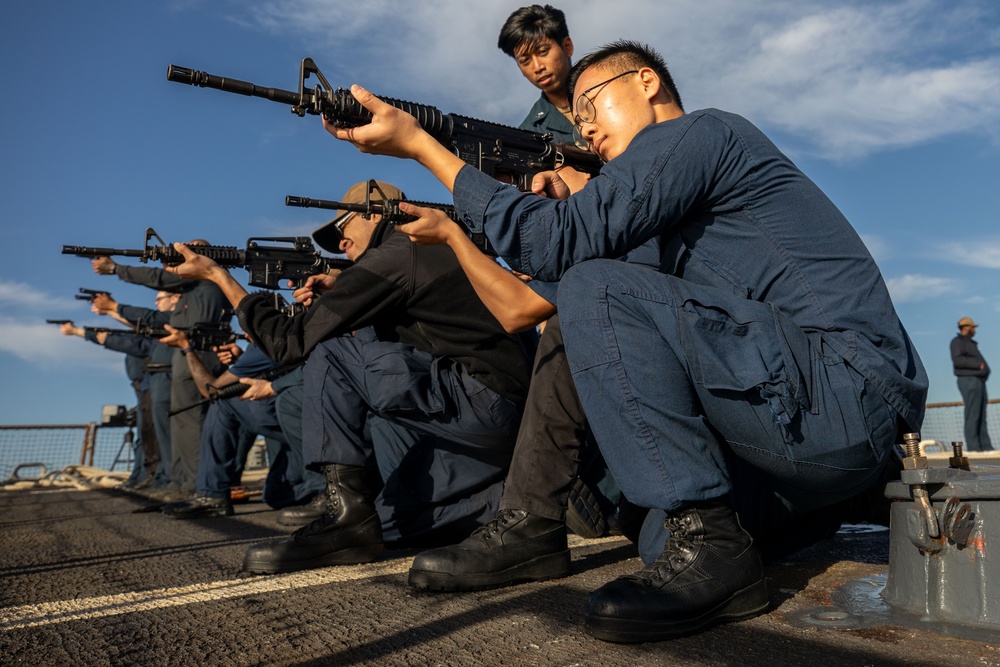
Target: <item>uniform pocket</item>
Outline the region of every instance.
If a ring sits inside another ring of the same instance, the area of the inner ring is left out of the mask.
[[[428,354],[413,349],[401,351],[399,345],[391,345],[384,351],[377,350],[379,344],[373,344],[373,354],[367,356],[365,377],[371,408],[377,413],[404,412],[416,412],[429,415],[438,414],[444,411],[446,405],[439,381],[439,361]]]
[[[799,370],[778,327],[772,310],[767,305],[749,301],[728,310],[707,306],[688,299],[679,308],[680,339],[690,366],[693,381],[713,393],[757,391],[767,403],[777,423],[787,426],[798,411],[801,397],[798,393],[801,387]]]

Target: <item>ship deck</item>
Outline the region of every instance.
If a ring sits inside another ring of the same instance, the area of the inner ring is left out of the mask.
[[[697,635],[660,643],[617,645],[590,638],[582,626],[587,593],[614,577],[641,568],[634,546],[622,537],[585,540],[571,534],[572,572],[567,578],[475,593],[430,593],[409,589],[405,577],[415,551],[390,551],[376,563],[269,576],[248,576],[239,570],[247,545],[288,532],[275,522],[275,512],[259,501],[236,504],[236,516],[178,522],[150,509],[149,501],[111,489],[41,488],[0,489],[0,665],[602,665],[668,664],[677,667],[692,665],[1000,665],[1000,632],[930,623],[889,610],[878,595],[887,574],[888,530],[873,526],[847,526],[835,536],[766,569],[772,610],[756,619],[716,627]]]

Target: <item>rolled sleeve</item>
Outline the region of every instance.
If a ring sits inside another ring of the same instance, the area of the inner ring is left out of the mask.
[[[467,165],[460,170],[455,182],[454,193],[455,206],[463,221],[472,233],[483,233],[486,216],[486,211],[495,194],[504,184],[500,183],[484,173]]]

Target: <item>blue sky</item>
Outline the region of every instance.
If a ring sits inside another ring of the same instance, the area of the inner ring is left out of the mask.
[[[374,177],[394,182],[415,199],[447,202],[447,192],[414,163],[363,155],[327,137],[314,116],[300,119],[279,104],[166,82],[168,63],[280,88],[295,89],[300,59],[310,55],[335,87],[358,82],[377,93],[438,106],[441,110],[517,125],[537,95],[494,44],[503,19],[523,2],[373,0],[366,3],[327,0],[243,1],[211,0],[0,3],[0,82],[0,377],[5,379],[0,424],[82,423],[99,419],[101,404],[133,403],[120,356],[79,339],[61,337],[45,318],[70,318],[81,324],[108,324],[71,297],[79,287],[108,288],[120,302],[152,305],[153,291],[92,274],[87,261],[59,254],[63,244],[138,248],[148,225],[169,241],[202,237],[217,245],[245,245],[247,237],[307,235],[326,220],[322,212],[284,207],[285,194],[337,200],[352,182]],[[947,350],[959,317],[969,315],[982,325],[977,338],[987,359],[1000,368],[1000,232],[996,226],[1000,168],[1000,6],[992,0],[929,1],[709,0],[582,0],[562,3],[579,55],[620,37],[646,41],[665,54],[688,110],[712,106],[743,114],[763,128],[835,201],[865,240],[882,269],[901,317],[931,375],[931,402],[959,400]]]

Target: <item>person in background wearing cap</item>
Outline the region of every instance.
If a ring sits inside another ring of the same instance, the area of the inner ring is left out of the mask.
[[[978,326],[970,317],[962,317],[958,323],[959,334],[951,341],[950,349],[958,387],[964,401],[964,419],[965,449],[969,451],[986,451],[993,450],[987,427],[987,397],[986,384],[990,371],[989,367],[979,350],[978,345],[973,339]]]
[[[408,545],[453,541],[466,536],[496,513],[529,382],[530,364],[517,337],[507,333],[480,300],[448,247],[416,245],[381,217],[342,212],[313,236],[322,248],[344,252],[355,264],[337,275],[311,276],[295,294],[307,310],[290,318],[265,295],[249,295],[221,266],[179,244],[174,245],[187,261],[171,270],[183,277],[210,280],[219,286],[236,309],[241,326],[274,361],[284,364],[304,360],[303,446],[306,463],[324,474],[327,484],[317,508],[319,516],[287,538],[252,545],[245,556],[243,570],[260,573],[285,572],[332,565],[369,562],[382,556],[385,544]],[[367,182],[350,187],[342,202],[365,203]],[[398,188],[379,182],[384,197],[404,198]]]

